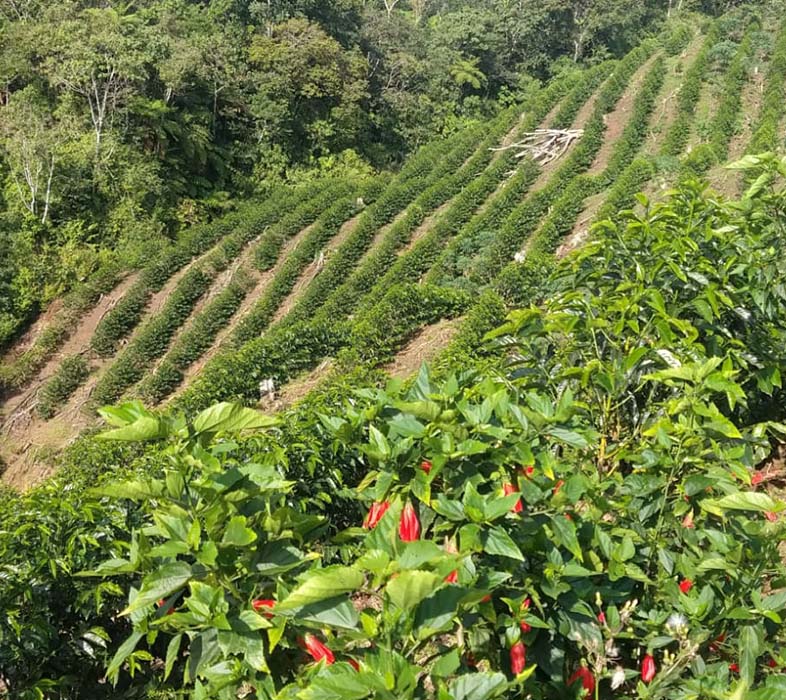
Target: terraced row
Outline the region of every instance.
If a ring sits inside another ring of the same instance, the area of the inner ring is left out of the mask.
[[[336,286],[324,305],[325,313],[317,311],[310,321],[292,315],[262,338],[248,343],[235,354],[217,358],[178,400],[177,405],[196,406],[219,399],[236,398],[252,402],[259,394],[259,381],[272,376],[279,384],[314,365],[323,357],[341,352],[339,364],[363,363],[373,360],[378,362],[391,355],[416,328],[444,317],[446,309],[455,314],[464,312],[469,306],[470,296],[459,290],[442,289],[433,285],[397,284],[387,290],[376,304],[369,307],[364,303],[352,319],[344,320],[361,296],[379,294],[380,287],[374,288],[374,278],[367,270],[379,271],[381,267],[374,259],[365,262],[345,284]],[[541,113],[540,118],[549,110],[550,105]],[[639,64],[645,59],[644,55],[639,57]],[[382,283],[384,275],[376,282]]]
[[[251,286],[247,269],[214,282],[215,275],[225,271],[250,241],[251,226],[245,226],[227,238],[221,247],[185,273],[174,288],[165,306],[134,334],[126,347],[97,381],[93,397],[95,405],[114,401],[145,375],[151,363],[166,352],[174,335],[179,336],[171,357],[166,357],[151,379],[140,390],[150,398],[163,398],[182,378],[182,372],[209,348],[215,336],[234,314]],[[320,218],[317,234],[306,241],[312,245],[341,224],[352,212],[347,207],[360,198],[373,202],[379,193],[374,186],[358,189],[346,183],[327,183],[315,185],[315,191],[291,212],[263,234],[250,255],[261,270],[275,262],[285,241],[309,224]],[[382,223],[410,200],[413,194],[465,160],[478,141],[479,129],[471,129],[439,145],[449,150],[433,169],[434,147],[427,148],[407,164],[392,187],[372,207],[377,217],[366,217],[373,225]],[[103,356],[111,355],[112,342],[126,333],[140,315],[143,307],[140,301],[149,286],[140,284],[124,298],[119,307],[96,331],[92,345]],[[42,415],[51,416],[54,408],[68,396],[85,376],[85,369],[68,361],[43,393]],[[189,332],[180,333],[181,326],[195,312],[199,312]],[[215,300],[207,305],[207,300],[214,296]],[[227,286],[231,277],[235,283]]]
[[[449,342],[435,370],[475,350],[485,331],[500,321],[508,303],[528,303],[544,293],[543,282],[560,243],[572,232],[581,211],[596,221],[629,206],[636,191],[653,178],[658,162],[649,154],[637,155],[650,134],[668,63],[680,63],[667,57],[687,47],[683,86],[657,140],[662,156],[677,157],[691,139],[691,124],[718,29],[713,26],[701,45],[689,32],[660,43],[649,40],[618,62],[609,62],[552,83],[528,100],[523,120],[515,110],[506,111],[484,129],[478,127],[422,149],[389,184],[382,178],[324,195],[308,227],[275,225],[258,239],[222,257],[200,259],[177,281],[183,295],[172,295],[168,307],[131,335],[129,343],[97,384],[94,401],[115,400],[141,379],[133,394],[158,402],[185,385],[173,406],[196,409],[218,400],[258,401],[261,381],[272,378],[279,387],[331,357],[340,374],[355,366],[355,374],[370,377],[417,334],[416,344]],[[708,125],[706,140],[680,161],[678,172],[703,172],[727,153],[735,127],[753,44],[749,30],[723,78],[722,98]],[[583,138],[561,161],[543,169],[528,159],[517,161],[512,152],[492,150],[539,126],[583,128]],[[772,106],[757,128],[774,128],[775,110]],[[87,370],[75,360],[69,370],[82,375]],[[769,92],[782,95],[783,84],[768,87]],[[154,346],[146,342],[154,336],[161,341]]]

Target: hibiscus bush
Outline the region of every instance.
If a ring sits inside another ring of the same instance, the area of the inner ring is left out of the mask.
[[[516,312],[488,339],[498,347],[499,367],[459,372],[436,382],[424,368],[412,384],[362,390],[338,401],[307,404],[296,410],[303,440],[288,442],[289,428],[254,411],[222,403],[189,421],[149,413],[136,403],[105,412],[117,427],[105,438],[165,440],[161,474],[115,484],[96,495],[134,503],[139,527],[113,544],[113,557],[87,575],[123,581],[128,592],[126,608],[116,612],[131,628],[108,667],[108,679],[121,687],[140,676],[149,692],[199,698],[484,700],[488,698],[780,698],[786,690],[783,617],[786,612],[786,572],[778,549],[784,535],[783,504],[762,489],[768,459],[784,434],[781,379],[786,363],[786,299],[779,171],[786,166],[772,157],[744,161],[761,175],[739,205],[723,205],[694,182],[679,188],[669,201],[617,225],[600,226],[596,242],[557,268],[543,304]],[[253,454],[231,434],[250,429],[257,431]]]

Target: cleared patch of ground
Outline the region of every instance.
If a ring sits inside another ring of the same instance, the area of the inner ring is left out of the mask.
[[[405,378],[417,372],[422,364],[431,360],[448,345],[459,329],[462,318],[443,320],[425,327],[418,332],[396,356],[393,360],[382,368],[387,373],[392,377]]]

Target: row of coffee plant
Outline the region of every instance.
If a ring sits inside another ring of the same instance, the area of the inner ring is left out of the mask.
[[[477,194],[477,188],[472,185],[483,177],[478,174],[488,170],[494,155],[492,149],[511,131],[518,132],[516,124],[521,120],[520,112],[508,110],[489,126],[485,137],[479,144],[475,153],[459,170],[448,173],[431,187],[421,193],[402,219],[394,223],[386,234],[364,258],[348,278],[333,291],[316,313],[311,312],[315,318],[333,318],[351,313],[368,293],[395,264],[400,254],[407,254],[401,249],[410,242],[415,229],[429,225],[432,230],[442,219],[456,211],[462,211],[467,218],[471,213],[461,194],[469,190]],[[451,200],[445,211],[436,213],[436,221],[428,222],[426,217],[447,200]],[[478,195],[476,206],[481,203]]]
[[[138,324],[152,295],[163,287],[173,275],[193,260],[207,251],[238,226],[243,226],[250,231],[259,231],[278,217],[291,203],[293,194],[282,189],[276,191],[262,202],[251,205],[207,225],[193,228],[167,253],[142,270],[138,280],[113,309],[101,320],[91,340],[91,347],[102,357],[108,357],[115,353],[120,341],[128,336]],[[301,191],[299,197],[307,194]],[[314,188],[325,184],[321,183]]]
[[[304,240],[284,259],[278,272],[266,287],[264,293],[238,325],[232,336],[232,342],[237,346],[259,336],[271,322],[281,305],[294,288],[297,282],[310,265],[317,264],[319,257],[341,229],[342,225],[349,221],[353,215],[358,217],[365,207],[373,204],[385,190],[388,184],[388,177],[376,177],[365,185],[361,192],[360,199],[351,199],[339,200],[326,210]]]
[[[571,181],[591,165],[603,142],[605,130],[604,115],[611,111],[627,87],[632,76],[654,52],[657,44],[649,40],[633,50],[621,61],[612,75],[604,84],[595,102],[592,115],[584,127],[584,132],[579,142],[567,156],[544,187],[515,208],[480,256],[476,258],[470,273],[471,279],[477,284],[486,284],[496,276],[534,230],[546,212],[562,194]]]
[[[156,285],[163,285],[176,264],[180,264],[209,244],[211,236],[218,230],[223,230],[234,224],[232,233],[224,233],[220,243],[201,263],[201,269],[190,269],[178,283],[164,308],[135,335],[126,351],[119,357],[99,383],[96,391],[98,402],[109,402],[119,397],[123,390],[139,379],[145,371],[145,364],[165,351],[172,336],[185,321],[194,305],[211,284],[213,275],[225,269],[242,249],[254,236],[261,217],[270,217],[274,207],[272,202],[266,202],[259,216],[244,210],[216,223],[211,235],[192,235],[185,239],[161,262],[153,264],[142,272],[138,281],[104,320],[113,319],[103,329],[127,327],[124,334],[131,330],[131,324],[135,325]],[[38,413],[43,417],[50,418],[87,376],[84,372],[74,373],[72,366],[76,361],[70,360],[61,364],[54,376],[43,387],[39,401]],[[311,188],[316,196],[306,200],[285,216],[281,223],[287,222],[294,226],[314,215],[338,186],[334,183],[322,183]],[[100,337],[106,339],[115,333],[103,333],[100,323],[92,340]],[[237,223],[238,217],[243,217],[243,223]]]
[[[297,309],[302,310],[309,302],[305,299],[312,299],[316,305],[339,284],[346,276],[380,231],[410,206],[426,206],[425,197],[418,200],[418,193],[425,187],[429,193],[451,168],[459,167],[476,147],[481,132],[479,128],[469,128],[446,141],[438,141],[421,149],[382,193],[360,214],[356,223],[346,239],[328,258],[317,279],[313,281],[289,316],[287,322],[294,322]],[[293,253],[292,259],[287,261],[274,279],[268,292],[262,297],[239,327],[233,338],[236,345],[252,340],[265,330],[272,321],[281,303],[290,292],[307,264],[333,234],[330,227],[314,233],[306,247]],[[336,218],[330,213],[328,220]]]
[[[228,323],[245,297],[254,286],[254,279],[246,268],[241,267],[233,275],[226,287],[193,318],[186,329],[174,341],[171,347],[158,365],[140,383],[134,393],[147,402],[157,403],[167,396],[182,380],[184,371],[193,363],[209,348],[218,332]]]
[[[396,260],[365,294],[361,300],[360,309],[367,309],[378,301],[388,287],[398,281],[416,281],[434,267],[445,248],[458,238],[473,236],[468,230],[492,226],[501,219],[503,210],[510,210],[535,179],[540,169],[530,159],[518,169],[515,151],[508,150],[499,153],[486,170],[472,181],[454,200],[449,209],[445,211],[422,238],[409,250],[399,255]],[[579,91],[573,88],[579,76],[570,74],[537,92],[525,105],[525,116],[513,138],[514,142],[540,125],[562,96],[566,96],[558,112],[563,113],[568,103],[572,112],[579,109],[574,98]]]
[[[630,116],[619,138],[613,145],[608,164],[598,176],[578,176],[566,187],[564,193],[554,204],[550,212],[532,236],[528,248],[528,254],[534,250],[550,253],[555,250],[566,234],[571,231],[587,197],[600,193],[617,180],[634,158],[647,136],[651,113],[663,82],[664,74],[664,58],[658,55],[653,61],[636,94]]]
[[[0,397],[20,389],[34,378],[36,374],[64,343],[77,326],[81,318],[95,306],[103,295],[107,294],[119,284],[127,272],[119,261],[112,259],[103,265],[84,282],[78,285],[64,297],[62,306],[57,315],[41,332],[35,339],[30,347],[15,357],[0,365]]]
[[[696,108],[704,85],[710,70],[712,50],[721,35],[721,28],[717,22],[710,28],[698,53],[682,77],[676,99],[677,103],[675,116],[663,139],[660,152],[665,156],[679,157],[683,153],[694,127]]]
[[[187,330],[174,344],[155,371],[145,379],[139,389],[139,394],[147,401],[158,402],[170,394],[182,381],[185,371],[212,346],[218,334],[234,316],[243,301],[254,286],[248,274],[243,274],[241,269],[240,273],[248,280],[244,282],[232,284],[192,320]],[[306,238],[282,263],[282,272],[287,271],[289,281],[294,281],[302,267],[313,258],[315,252],[357,211],[358,194],[365,202],[372,203],[379,194],[385,179],[380,177],[359,186],[354,191],[323,210]],[[270,299],[272,294],[277,293],[280,300],[285,293],[282,282],[284,276],[279,274],[266,289],[264,299]],[[281,225],[274,227],[273,234],[279,239],[284,239],[291,234]],[[244,326],[257,320],[258,316],[244,318]]]
[[[243,226],[228,237],[196,267],[188,271],[178,283],[162,310],[145,324],[99,380],[94,393],[95,402],[100,405],[117,400],[124,391],[141,379],[150,368],[150,363],[165,354],[173,336],[191,315],[197,302],[212,286],[216,276],[230,266],[253,237],[261,235],[259,229],[247,229]],[[303,201],[262,234],[262,238],[275,238],[279,247],[283,245],[282,241],[294,235],[305,226],[311,224],[335,197],[341,197],[353,191],[354,185],[348,182],[335,182],[323,188],[315,197]]]
[[[304,321],[311,318],[314,312],[355,270],[358,264],[364,264],[371,245],[376,243],[371,252],[374,256],[378,249],[396,248],[407,241],[414,230],[430,212],[456,193],[461,181],[467,182],[478,172],[467,169],[467,163],[478,150],[485,129],[478,127],[468,130],[465,139],[456,147],[437,156],[429,177],[408,185],[408,191],[402,191],[402,196],[407,206],[395,221],[388,214],[380,216],[383,212],[378,208],[362,217],[355,229],[327,263],[319,275],[307,289],[289,314],[287,322]],[[506,110],[497,120],[509,123],[515,117],[515,110]],[[391,225],[386,229],[381,228],[392,221]]]
[[[518,162],[514,173],[490,202],[471,219],[453,238],[439,255],[426,276],[427,281],[434,283],[443,283],[447,280],[459,277],[466,267],[466,262],[472,259],[485,245],[490,234],[499,229],[513,210],[521,201],[542,170],[533,160],[527,158]],[[549,128],[564,128],[573,124],[581,107],[589,100],[600,83],[613,69],[617,62],[606,62],[593,71],[581,75],[563,102],[555,117],[545,125]],[[528,124],[529,130],[534,130],[547,115],[536,107],[537,114],[544,116]],[[548,103],[548,93],[544,93],[543,102]]]
[[[710,122],[707,141],[694,148],[682,161],[683,170],[689,170],[698,174],[705,172],[711,167],[724,160],[727,156],[730,143],[739,126],[738,122],[742,105],[742,94],[749,76],[749,64],[753,49],[752,34],[756,29],[755,27],[748,32],[739,46],[724,76],[722,89],[718,104]]]
[[[279,383],[313,366],[322,356],[338,350],[339,345],[349,346],[344,355],[367,358],[368,351],[363,349],[362,338],[368,335],[369,324],[382,337],[387,338],[387,342],[375,342],[373,355],[381,360],[385,358],[425,321],[407,311],[405,315],[410,321],[405,324],[386,322],[380,325],[378,320],[388,318],[387,309],[410,309],[409,298],[391,304],[391,290],[366,314],[358,318],[353,327],[366,330],[351,331],[338,341],[336,318],[345,317],[351,308],[345,301],[345,294],[334,286],[333,291],[328,293],[327,305],[336,310],[336,314],[322,314],[314,321],[302,321],[293,313],[268,336],[243,348],[237,357],[239,362],[250,367],[253,357],[255,372],[243,391],[252,396],[258,393],[257,383],[268,371]],[[415,214],[406,216],[391,227],[382,242],[404,239],[406,233],[423,220],[424,212],[436,206],[460,187],[463,181],[490,159],[489,147],[511,128],[511,120],[517,118],[513,112],[500,116],[491,135],[481,142],[474,154],[457,173],[462,179],[445,176],[415,201]],[[303,354],[303,349],[310,346],[309,339],[317,339],[325,344],[315,352]],[[212,363],[219,368],[225,364],[226,358],[218,358]],[[280,343],[288,348],[283,354],[275,346]],[[187,392],[183,400],[189,403],[194,392]],[[442,317],[439,313],[428,318],[433,322]],[[331,341],[326,339],[327,328],[332,330]],[[209,366],[204,373],[208,378],[213,368]],[[423,303],[412,305],[413,313]],[[196,383],[206,384],[204,377]],[[392,289],[411,289],[399,286]],[[376,265],[376,259],[372,257],[372,265]],[[454,169],[447,167],[446,174]],[[448,182],[449,190],[443,185]],[[386,354],[384,348],[391,348]]]
[[[780,26],[768,67],[763,93],[761,109],[756,121],[752,137],[746,149],[748,153],[757,153],[772,150],[773,146],[783,142],[783,135],[778,131],[783,121],[783,103],[786,96],[786,20]]]
[[[252,400],[259,395],[259,382],[268,375],[279,382],[288,380],[297,373],[313,368],[321,358],[335,353],[337,346],[348,343],[346,339],[337,342],[335,316],[326,314],[320,317],[307,331],[308,321],[299,318],[297,314],[290,314],[281,328],[275,330],[261,339],[250,342],[234,355],[216,358],[206,367],[201,376],[181,398],[182,404],[192,408],[204,406],[220,397],[242,398],[246,401]],[[652,50],[652,46],[642,49],[639,65]],[[230,386],[221,382],[230,375],[235,377]],[[322,339],[325,348],[313,347],[313,342]],[[340,316],[344,314],[338,310],[344,307],[331,305]],[[286,352],[281,352],[279,345],[289,348]],[[284,357],[292,359],[288,363]]]

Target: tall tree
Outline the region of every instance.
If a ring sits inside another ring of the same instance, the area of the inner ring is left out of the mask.
[[[143,25],[133,16],[123,16],[112,8],[83,10],[77,16],[50,27],[44,25],[40,26],[42,47],[45,53],[45,69],[50,80],[54,85],[81,98],[87,106],[95,138],[95,151],[99,154],[106,130],[111,127],[119,110],[123,108],[133,93],[133,88],[146,77],[145,64],[150,58],[148,52],[151,47]]]

